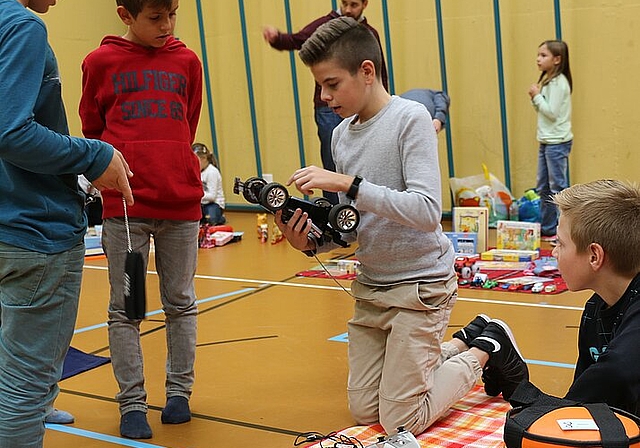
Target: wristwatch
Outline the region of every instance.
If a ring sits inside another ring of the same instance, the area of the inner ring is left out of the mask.
[[[347,198],[352,199],[350,200],[355,200],[357,196],[360,184],[363,179],[360,175],[355,175],[354,179],[346,194]]]

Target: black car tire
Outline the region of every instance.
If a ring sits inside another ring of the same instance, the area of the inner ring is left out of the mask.
[[[348,204],[337,204],[329,211],[329,222],[332,227],[340,232],[347,233],[354,231],[358,226],[360,219],[359,213],[356,208]]]
[[[262,190],[267,183],[264,179],[257,177],[250,177],[244,184],[244,188],[242,189],[243,197],[249,202],[257,205],[260,201],[260,194]]]
[[[289,198],[289,194],[286,188],[281,184],[273,182],[264,186],[260,194],[260,204],[268,210],[272,212],[275,212],[284,208]]]

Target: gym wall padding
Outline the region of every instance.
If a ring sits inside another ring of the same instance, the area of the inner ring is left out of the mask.
[[[394,93],[422,87],[443,89],[444,81],[452,100],[449,129],[438,135],[444,210],[451,210],[447,179],[451,173],[458,177],[480,173],[482,161],[519,196],[535,184],[537,158],[536,117],[526,90],[540,76],[535,63],[537,47],[542,41],[555,38],[559,30],[569,46],[571,67],[574,79],[573,108],[574,145],[570,159],[570,177],[573,184],[604,177],[638,180],[640,128],[640,92],[634,81],[640,67],[637,48],[640,43],[640,0],[533,0],[526,2],[503,0],[370,0],[365,16],[380,33],[386,56],[392,55]],[[208,82],[197,139],[217,148],[229,207],[248,205],[232,192],[233,178],[268,173],[282,183],[302,164],[320,164],[319,145],[312,113],[313,77],[296,55],[271,49],[263,40],[261,28],[268,23],[286,31],[288,19],[294,32],[332,8],[332,0],[181,0],[176,35],[201,56],[205,47]],[[124,27],[115,14],[115,0],[63,0],[44,16],[61,69],[64,95],[72,133],[80,136],[81,130],[77,113],[81,84],[80,64],[84,56],[98,45],[104,34],[123,34]],[[500,79],[496,29],[500,31],[502,75]]]

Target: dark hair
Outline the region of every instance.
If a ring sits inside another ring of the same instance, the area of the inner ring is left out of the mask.
[[[549,74],[547,71],[542,72],[538,82],[542,81],[542,86],[546,85],[554,78],[561,74],[563,74],[566,78],[572,92],[572,77],[570,69],[569,56],[569,52],[567,44],[563,41],[559,40],[548,40],[541,43],[539,47],[545,45],[554,57],[559,56],[560,58],[560,64],[556,66]]]
[[[207,147],[207,146],[202,143],[192,143],[192,149],[196,155],[201,156],[206,156],[207,161],[218,169],[218,164],[216,159],[214,155]]]
[[[324,61],[332,59],[337,61],[339,65],[347,70],[353,75],[358,71],[363,61],[370,60],[374,64],[377,79],[381,77],[382,55],[379,43],[369,29],[351,17],[342,16],[331,20],[320,26],[302,46],[298,54],[306,66],[311,66]]]
[[[148,5],[153,8],[160,8],[168,10],[171,10],[173,4],[173,0],[116,0],[117,6],[122,6],[135,18],[143,10],[146,5]]]

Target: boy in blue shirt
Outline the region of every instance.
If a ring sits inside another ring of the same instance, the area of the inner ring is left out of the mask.
[[[43,439],[45,414],[50,410],[59,390],[57,384],[62,374],[63,362],[71,340],[76,320],[85,251],[83,239],[87,224],[84,208],[84,195],[78,187],[78,175],[83,174],[99,189],[112,188],[120,191],[131,206],[134,200],[128,183],[129,169],[121,154],[110,145],[101,141],[70,137],[61,92],[60,80],[56,59],[47,41],[47,31],[43,21],[25,8],[43,15],[56,0],[0,0],[0,69],[2,77],[0,96],[3,100],[3,111],[0,115],[0,311],[2,324],[0,331],[0,446],[41,447]]]

